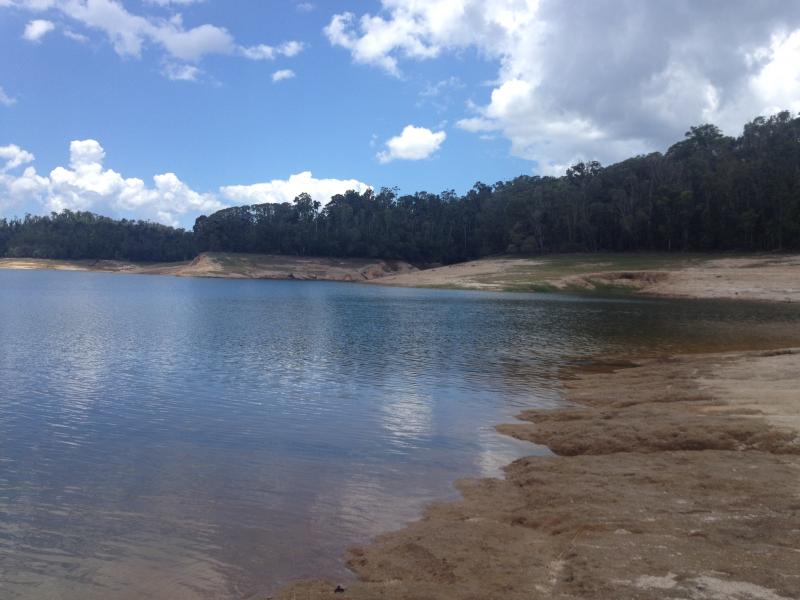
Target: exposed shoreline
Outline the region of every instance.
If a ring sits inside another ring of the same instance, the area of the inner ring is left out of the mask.
[[[147,264],[118,261],[71,261],[40,259],[0,259],[0,269],[44,269],[217,278],[346,281],[392,286],[494,291],[551,291],[581,293],[622,293],[656,297],[753,300],[758,301],[800,302],[800,255],[782,254],[745,255],[623,254],[579,254],[524,258],[511,257],[489,258],[430,269],[418,269],[406,262],[374,259],[351,259],[222,253],[203,253],[191,262]]]
[[[191,261],[171,263],[140,263],[111,260],[63,260],[20,258],[0,258],[0,269],[81,271],[190,277],[236,279],[305,280],[343,281],[362,282],[390,275],[408,272],[415,270],[413,266],[402,261],[371,259],[347,259],[226,253],[203,253]]]
[[[564,372],[569,409],[524,411],[520,423],[497,426],[500,432],[549,446],[558,456],[523,458],[506,467],[506,479],[470,479],[457,482],[464,500],[429,506],[421,520],[348,552],[347,564],[360,579],[343,593],[335,593],[337,581],[300,581],[281,591],[276,598],[436,599],[467,598],[584,598],[609,599],[658,598],[783,600],[800,597],[800,381],[800,348],[777,351],[716,353],[597,364]]]
[[[673,254],[632,253],[628,254],[580,254],[547,256],[536,258],[489,258],[430,269],[386,276],[373,284],[495,291],[559,291],[563,292],[630,293],[646,296],[681,298],[759,300],[789,302],[800,302],[800,255],[781,254],[741,255],[709,254]]]

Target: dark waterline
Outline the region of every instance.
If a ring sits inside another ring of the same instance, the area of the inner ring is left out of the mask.
[[[348,577],[341,564],[343,548],[415,518],[426,502],[454,497],[452,480],[469,475],[498,476],[500,467],[520,455],[546,451],[496,435],[492,427],[525,407],[557,405],[560,396],[556,372],[565,361],[610,353],[633,354],[797,343],[800,309],[789,305],[588,299],[553,295],[476,293],[309,282],[233,281],[60,272],[0,270],[0,598],[197,598],[246,597],[266,592],[289,579],[313,575]]]

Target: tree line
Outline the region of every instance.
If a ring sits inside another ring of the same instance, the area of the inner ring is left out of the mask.
[[[47,216],[26,215],[23,219],[0,219],[0,256],[60,259],[110,259],[149,262],[189,260],[194,257],[197,252],[192,233],[160,224],[138,220],[116,220],[86,212],[65,211]]]
[[[228,208],[197,219],[192,234],[145,222],[113,221],[85,213],[68,213],[0,223],[0,253],[60,254],[59,258],[95,257],[140,260],[171,260],[204,251],[394,258],[420,263],[447,263],[501,253],[525,255],[577,251],[776,251],[800,248],[800,118],[783,111],[769,118],[759,117],[747,124],[739,137],[724,136],[715,125],[693,126],[683,139],[664,152],[638,156],[603,168],[598,162],[576,163],[562,177],[524,176],[489,186],[479,182],[463,196],[452,192],[399,195],[394,188],[337,194],[324,208],[307,194],[300,194],[292,203],[264,204]],[[71,242],[72,234],[57,234],[80,226],[97,234]]]

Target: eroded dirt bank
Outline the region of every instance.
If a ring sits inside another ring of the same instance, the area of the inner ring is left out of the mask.
[[[414,271],[414,267],[402,261],[391,261],[372,259],[349,259],[225,253],[203,253],[192,261],[175,263],[136,263],[106,260],[79,260],[73,261],[38,259],[0,259],[0,268],[17,269],[43,269],[104,272],[220,278],[255,279],[280,279],[350,281],[365,281],[389,275]]]
[[[420,521],[348,553],[347,563],[360,579],[352,584],[324,581],[300,582],[280,592],[279,598],[296,600],[317,598],[452,599],[532,599],[536,598],[766,600],[800,598],[800,349],[776,352],[736,353],[690,356],[597,366],[564,373],[568,397],[575,407],[554,411],[527,411],[520,422],[499,427],[505,433],[550,446],[560,456],[523,458],[506,467],[506,479],[465,480],[458,483],[464,501],[432,506]],[[348,589],[336,593],[338,583]]]

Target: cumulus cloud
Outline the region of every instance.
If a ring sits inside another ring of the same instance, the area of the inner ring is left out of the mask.
[[[395,76],[401,76],[403,61],[433,60],[442,54],[472,48],[498,64],[497,78],[485,103],[473,106],[458,125],[465,130],[485,135],[497,132],[509,139],[513,155],[539,162],[540,170],[553,173],[574,160],[595,158],[607,162],[640,152],[661,149],[678,138],[692,124],[712,120],[733,134],[748,118],[782,109],[800,110],[800,4],[771,0],[641,2],[637,0],[576,0],[567,4],[556,0],[382,0],[382,12],[375,15],[334,14],[324,31],[332,44],[347,49],[356,63],[376,66]]]
[[[6,92],[2,86],[0,86],[0,105],[6,106],[10,106],[16,103],[16,99],[12,97]]]
[[[55,167],[48,176],[38,174],[32,165],[35,156],[15,145],[0,147],[0,160],[6,161],[0,170],[0,210],[7,214],[21,205],[38,207],[41,211],[89,210],[117,217],[131,217],[148,219],[171,225],[178,225],[184,217],[214,211],[226,206],[211,194],[199,193],[193,190],[173,173],[160,174],[153,177],[153,185],[149,186],[140,178],[126,178],[117,172],[104,166],[105,151],[97,141],[89,139],[70,142],[70,165]],[[20,173],[22,165],[29,165]]]
[[[33,165],[36,156],[15,144],[0,147],[0,216],[13,216],[21,210],[36,213],[65,210],[87,210],[118,218],[147,219],[175,226],[191,226],[193,219],[201,214],[209,214],[232,204],[245,204],[290,202],[301,193],[307,193],[322,204],[326,204],[332,196],[350,190],[361,192],[371,189],[370,185],[355,179],[317,179],[307,170],[287,178],[248,185],[233,185],[220,188],[219,193],[204,193],[196,191],[171,172],[155,175],[149,185],[144,180],[133,177],[128,178],[105,166],[106,153],[99,141],[88,139],[70,142],[69,165],[53,168],[48,175],[38,173]]]
[[[23,38],[32,42],[38,42],[46,35],[55,29],[55,25],[52,21],[41,19],[36,19],[28,22],[23,33]]]
[[[406,160],[421,160],[429,157],[438,150],[446,138],[446,133],[442,131],[434,132],[427,128],[408,125],[402,131],[400,135],[393,137],[386,142],[386,150],[380,152],[376,155],[380,162],[385,164],[397,159]]]
[[[0,167],[0,172],[5,172],[16,168],[22,165],[33,161],[35,157],[33,154],[22,149],[16,145],[12,144],[6,146],[0,147],[0,160],[5,161],[2,167]]]
[[[34,155],[16,145],[12,144],[5,146],[0,146],[0,215],[4,214],[9,211],[15,209],[25,201],[32,198],[38,198],[48,185],[46,179],[38,176],[33,167],[26,167],[22,173],[14,173],[18,168],[31,162],[35,159]]]
[[[296,76],[295,72],[289,69],[284,69],[276,71],[272,74],[272,82],[278,82],[289,79],[293,78]]]
[[[332,196],[352,190],[362,193],[372,187],[368,184],[354,179],[316,179],[309,170],[300,173],[294,174],[285,180],[277,180],[249,185],[235,185],[222,187],[220,191],[223,197],[235,204],[249,204],[290,202],[301,193],[307,193],[315,200],[323,204],[327,204]]]

